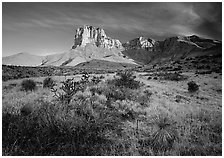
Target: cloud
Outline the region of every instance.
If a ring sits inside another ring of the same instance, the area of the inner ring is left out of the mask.
[[[222,3],[220,2],[216,3],[198,3],[194,5],[194,10],[200,17],[198,20],[198,22],[196,26],[195,24],[194,30],[200,34],[207,37],[221,40],[222,36]]]

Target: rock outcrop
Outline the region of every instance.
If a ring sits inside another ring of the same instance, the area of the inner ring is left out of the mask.
[[[110,49],[114,48],[121,49],[123,48],[121,43],[119,40],[115,39],[113,39],[109,37],[105,34],[105,32],[102,28],[98,28],[91,26],[86,25],[83,27],[81,27],[76,30],[76,32],[74,40],[74,44],[72,48],[73,49],[74,49],[78,46],[85,47],[87,43],[88,44],[92,44],[98,47],[102,47],[105,48]]]

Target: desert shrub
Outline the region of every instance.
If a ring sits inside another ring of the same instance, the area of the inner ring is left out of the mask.
[[[50,77],[48,77],[44,79],[43,82],[43,88],[53,88],[55,85],[55,81]]]
[[[28,91],[32,91],[36,89],[36,82],[35,81],[30,79],[25,79],[27,80],[23,80],[21,84],[22,88],[22,90]]]
[[[153,78],[150,76],[149,75],[148,80],[151,80]]]
[[[199,90],[199,85],[197,85],[194,81],[190,81],[189,83],[188,81],[188,91],[191,92],[195,92]]]
[[[140,82],[135,80],[136,77],[132,74],[134,73],[130,71],[123,71],[125,72],[121,72],[117,73],[117,75],[119,78],[114,79],[115,81],[115,86],[123,86],[127,88],[134,89],[136,89],[140,87]]]

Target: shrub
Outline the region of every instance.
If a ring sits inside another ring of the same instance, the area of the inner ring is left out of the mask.
[[[199,85],[197,85],[194,81],[190,81],[189,83],[188,81],[188,91],[191,92],[195,92],[199,90]]]
[[[43,88],[53,88],[55,85],[55,81],[50,77],[48,77],[44,79],[43,84]]]
[[[29,90],[32,91],[36,89],[36,82],[35,81],[30,79],[25,79],[27,80],[23,80],[21,84],[22,88],[22,90],[29,91]]]
[[[118,72],[117,75],[120,78],[115,79],[115,86],[121,87],[122,86],[127,87],[125,88],[136,89],[140,87],[140,82],[135,80],[136,76],[134,76],[132,71],[126,71],[122,72]]]

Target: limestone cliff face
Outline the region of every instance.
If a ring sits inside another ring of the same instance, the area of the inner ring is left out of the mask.
[[[119,40],[110,38],[106,35],[104,30],[100,28],[98,28],[91,26],[86,25],[83,27],[81,27],[76,30],[75,38],[74,39],[74,44],[72,48],[74,49],[78,46],[85,47],[87,43],[88,44],[92,44],[98,47],[101,47],[109,49],[116,48],[121,49],[123,48],[121,43]]]

